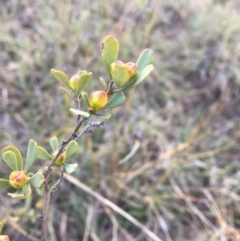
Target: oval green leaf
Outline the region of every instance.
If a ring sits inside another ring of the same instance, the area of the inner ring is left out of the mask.
[[[45,180],[43,173],[40,171],[39,171],[31,177],[29,181],[29,182],[33,187],[37,188],[41,188]]]
[[[66,158],[67,158],[71,156],[76,152],[77,148],[77,142],[73,140],[69,142],[66,148],[65,154],[66,152]]]
[[[78,110],[71,108],[70,109],[70,110],[73,114],[82,116],[88,118],[90,117],[90,114],[87,112]]]
[[[111,116],[111,114],[100,113],[98,112],[93,114],[101,118],[105,119],[109,119]]]
[[[51,160],[52,158],[52,157],[43,147],[39,146],[37,146],[37,158],[43,160]]]
[[[126,98],[123,92],[119,91],[119,92],[114,93],[111,98],[110,98],[108,102],[104,108],[104,109],[108,108],[112,108],[122,105],[125,101]]]
[[[140,73],[149,65],[153,62],[154,56],[154,52],[150,49],[145,49],[140,55],[137,61],[138,71]]]
[[[21,153],[17,147],[11,145],[9,146],[8,146],[2,149],[2,153],[6,152],[7,151],[11,151],[15,154],[17,161],[18,170],[23,170],[23,159]]]
[[[119,44],[117,39],[112,36],[109,35],[104,38],[102,42],[102,58],[111,80],[110,68],[110,65],[117,60],[119,51]]]
[[[2,157],[4,161],[13,171],[17,171],[19,170],[18,167],[17,159],[15,155],[12,151],[7,151],[3,153],[2,156]]]
[[[58,150],[59,148],[59,144],[58,140],[56,136],[55,136],[51,138],[50,138],[49,142],[51,147],[53,151],[54,152]]]
[[[56,70],[52,68],[51,70],[51,74],[58,80],[69,88],[70,88],[69,85],[69,79],[65,73],[61,71],[57,70]]]
[[[87,73],[82,73],[79,77],[76,90],[76,94],[79,95],[84,88],[86,87],[89,82],[90,78],[91,78],[92,74],[91,72]]]
[[[0,190],[2,190],[7,188],[11,186],[9,183],[9,180],[4,179],[0,179]]]
[[[77,169],[78,165],[77,163],[73,164],[65,164],[63,165],[64,169],[65,172],[69,174],[73,173],[73,172]]]
[[[36,159],[37,155],[37,143],[33,140],[31,139],[28,144],[27,155],[26,157],[26,161],[24,169],[25,172],[28,172],[29,169],[33,164]]]
[[[126,85],[122,88],[116,89],[115,92],[120,90],[122,91],[130,89],[135,87],[145,80],[148,75],[150,75],[150,74],[154,68],[153,65],[148,65],[142,72],[137,75],[137,76],[133,81]]]

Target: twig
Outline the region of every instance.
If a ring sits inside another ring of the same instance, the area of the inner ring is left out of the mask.
[[[91,128],[94,127],[99,127],[104,125],[104,122],[89,122],[82,132],[79,133],[75,138],[76,141],[83,135],[87,133],[91,133],[92,132]]]
[[[43,206],[42,211],[42,226],[41,241],[47,241],[47,231],[48,213],[49,203],[51,198],[52,192],[53,194],[55,188],[59,185],[63,178],[60,178],[57,183],[53,186],[53,189],[50,190],[49,184],[50,182],[49,178],[51,173],[51,170],[55,163],[55,162],[60,155],[64,152],[65,148],[70,141],[75,139],[77,135],[77,133],[85,120],[89,119],[85,117],[80,117],[82,118],[77,118],[77,122],[75,127],[71,135],[61,143],[61,146],[57,153],[48,165],[44,173],[45,181],[43,186],[44,188]]]
[[[65,176],[67,180],[81,189],[92,196],[99,200],[100,202],[114,210],[114,211],[118,213],[134,224],[136,226],[139,228],[153,240],[156,241],[162,241],[161,239],[157,237],[154,233],[145,226],[138,221],[122,209],[115,204],[109,200],[105,198],[75,178],[74,177],[67,174]]]

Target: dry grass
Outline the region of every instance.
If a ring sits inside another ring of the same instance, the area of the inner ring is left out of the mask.
[[[0,148],[10,144],[16,145],[24,152],[31,137],[46,148],[49,137],[53,135],[63,138],[71,132],[74,120],[67,110],[72,104],[59,93],[58,85],[49,72],[50,68],[62,69],[71,75],[81,69],[85,69],[94,73],[90,89],[96,88],[100,76],[106,76],[100,57],[100,42],[105,35],[111,34],[118,38],[121,45],[120,60],[133,62],[144,48],[149,47],[155,51],[154,72],[143,85],[128,94],[128,100],[125,105],[113,111],[113,118],[101,129],[96,129],[93,134],[84,136],[80,141],[79,155],[75,157],[81,167],[73,176],[121,208],[164,241],[199,241],[206,240],[233,241],[240,240],[240,208],[239,204],[240,114],[240,5],[238,0],[220,1],[207,0],[177,1],[158,0],[146,1],[142,0],[128,1],[58,1],[2,0],[0,4],[0,114],[1,121],[0,136]],[[143,241],[151,239],[143,230],[78,187],[66,181],[52,200],[49,227],[50,241],[83,240]],[[33,240],[40,235],[40,219],[41,196],[37,195],[32,199],[25,202],[8,199],[3,192],[0,198],[0,218],[6,225],[5,231],[11,237],[11,241]],[[7,168],[0,162],[0,175],[4,177]]]

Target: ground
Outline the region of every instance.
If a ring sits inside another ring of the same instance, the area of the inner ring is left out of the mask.
[[[238,0],[187,0],[170,1],[166,0],[102,1],[58,1],[2,0],[0,6],[0,148],[10,144],[16,145],[24,153],[31,138],[48,149],[48,139],[55,135],[62,140],[71,133],[75,120],[69,111],[73,104],[57,89],[62,85],[50,75],[50,68],[62,69],[70,76],[82,69],[93,72],[92,80],[87,90],[100,88],[99,77],[108,78],[101,59],[101,39],[110,34],[116,37],[121,45],[119,59],[125,62],[135,62],[141,51],[146,48],[151,48],[155,54],[153,73],[136,89],[127,93],[127,101],[124,105],[113,110],[111,119],[105,122],[104,127],[94,129],[92,134],[85,135],[79,142],[79,152],[72,160],[79,163],[79,169],[72,175],[86,185],[127,212],[164,241],[240,240],[240,208],[239,204],[240,116],[240,4]],[[52,199],[48,227],[51,241],[92,240],[136,240],[140,241],[151,240],[143,230],[114,210],[108,207],[91,195],[70,182],[65,181]],[[0,219],[5,225],[4,233],[10,234],[11,241],[36,240],[40,237],[40,220],[41,194],[35,192],[32,199],[22,201],[11,199],[1,190],[0,203]],[[0,177],[4,179],[9,170],[0,159]],[[35,168],[42,167],[40,161]]]

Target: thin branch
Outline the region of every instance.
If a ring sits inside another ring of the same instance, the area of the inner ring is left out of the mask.
[[[76,141],[83,135],[87,133],[91,133],[92,132],[91,128],[94,127],[99,127],[104,125],[104,122],[89,122],[82,132],[79,133],[75,138]]]
[[[77,133],[85,120],[89,119],[85,117],[80,117],[82,118],[77,118],[77,122],[75,127],[71,135],[61,143],[61,147],[59,149],[57,153],[48,165],[44,173],[45,181],[43,186],[44,188],[43,206],[42,211],[42,226],[41,241],[47,241],[47,231],[48,213],[49,203],[52,195],[55,189],[60,184],[63,179],[64,178],[60,178],[57,183],[52,187],[54,188],[50,190],[49,184],[50,182],[49,178],[51,173],[52,167],[54,166],[55,162],[60,155],[64,152],[65,148],[70,141],[75,139],[77,135]],[[61,176],[63,177],[63,170]]]

